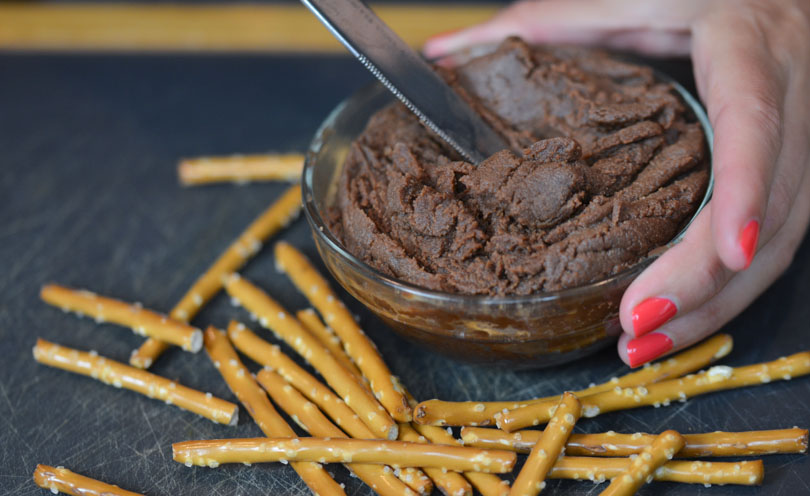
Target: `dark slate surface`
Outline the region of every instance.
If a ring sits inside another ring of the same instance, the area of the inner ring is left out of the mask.
[[[78,319],[42,303],[38,298],[39,285],[51,281],[90,289],[166,312],[225,246],[285,187],[280,185],[219,186],[182,190],[175,181],[177,157],[240,152],[303,150],[322,117],[342,98],[371,79],[349,58],[44,56],[4,54],[0,58],[0,338],[4,358],[0,363],[0,491],[4,494],[44,494],[30,480],[36,463],[59,465],[151,495],[194,494],[304,494],[308,491],[287,465],[225,466],[218,469],[188,468],[171,461],[171,443],[189,439],[260,436],[244,411],[238,427],[228,428],[130,392],[108,388],[92,380],[36,364],[29,353],[37,336],[125,361],[142,339],[125,329]],[[544,395],[601,381],[626,370],[610,349],[586,361],[548,370],[518,373],[467,366],[415,347],[392,334],[354,302],[349,301],[390,365],[420,399],[508,399]],[[582,423],[577,430],[658,431],[671,427],[686,432],[810,426],[810,378],[757,388],[721,393],[662,408],[610,414]],[[806,240],[792,268],[761,298],[725,329],[735,335],[737,346],[726,362],[733,365],[772,359],[810,346],[810,244]],[[763,488],[647,485],[642,494],[810,494],[810,459],[806,456],[766,457],[766,476]],[[157,363],[153,371],[224,398],[233,398],[204,354],[196,356],[173,350]],[[306,303],[273,268],[272,254],[264,252],[244,272],[293,310]],[[246,317],[220,296],[195,321],[223,326],[230,317]],[[281,234],[313,257],[317,256],[303,219]],[[597,494],[601,488],[588,483],[551,482],[547,494]],[[341,467],[330,467],[352,496],[370,492]],[[662,64],[682,80],[690,78],[685,63]]]

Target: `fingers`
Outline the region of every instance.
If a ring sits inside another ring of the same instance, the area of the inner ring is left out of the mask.
[[[623,328],[628,331],[635,337],[640,337],[656,329],[677,315],[683,315],[698,307],[722,289],[733,274],[723,264],[716,252],[711,234],[711,224],[712,212],[715,203],[713,199],[693,222],[683,240],[668,250],[636,279],[625,292],[620,309],[620,318]]]
[[[513,35],[519,36],[531,43],[561,43],[591,45],[658,55],[685,55],[689,53],[690,43],[689,23],[703,5],[698,1],[635,2],[627,0],[589,0],[567,1],[563,0],[525,1],[516,3],[503,10],[488,22],[459,31],[437,36],[427,41],[423,50],[426,56],[431,58],[443,56],[472,45],[496,42]]]
[[[796,177],[799,193],[787,219],[783,226],[761,250],[747,271],[735,274],[725,271],[732,276],[717,294],[700,303],[700,297],[684,300],[691,304],[697,303],[697,307],[687,311],[679,307],[677,316],[654,331],[637,338],[629,333],[623,333],[618,342],[619,355],[629,366],[636,367],[664,355],[689,346],[713,333],[733,318],[754,300],[786,270],[805,234],[810,220],[810,174],[806,170],[808,164],[804,163],[804,175]],[[636,298],[645,289],[631,286],[625,296],[634,291],[630,296]],[[657,264],[682,243],[665,254],[647,270],[656,268]],[[701,260],[702,254],[697,254],[689,260],[680,260],[691,263]],[[701,226],[701,235],[706,235],[706,226]],[[640,279],[636,280],[642,285],[649,283]],[[698,284],[692,289],[698,292]],[[662,269],[675,268],[671,266]]]
[[[748,25],[745,16],[741,15],[732,20],[713,22],[711,16],[695,25],[693,55],[697,83],[706,105],[715,134],[713,161],[715,180],[713,196],[712,231],[718,255],[726,267],[734,271],[743,270],[750,265],[758,246],[766,243],[768,239],[759,239],[776,163],[782,146],[783,110],[786,85],[785,80],[768,52],[768,44],[757,36],[756,26]]]

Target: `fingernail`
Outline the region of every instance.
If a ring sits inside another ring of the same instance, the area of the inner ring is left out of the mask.
[[[749,267],[754,257],[759,235],[759,223],[755,220],[751,220],[746,225],[741,232],[740,237],[740,246],[746,258],[745,270]]]
[[[670,300],[666,298],[655,297],[644,300],[635,307],[632,312],[632,322],[634,335],[638,337],[642,336],[656,329],[669,320],[677,313],[677,306]]]
[[[452,29],[437,33],[433,35],[428,38],[428,41],[431,41],[440,38],[446,37],[454,34],[460,32],[460,31],[465,28],[454,28],[456,29]]]
[[[673,348],[673,342],[668,336],[662,333],[652,333],[639,338],[632,339],[628,342],[626,350],[630,366],[634,368],[653,360],[661,356],[669,351]]]

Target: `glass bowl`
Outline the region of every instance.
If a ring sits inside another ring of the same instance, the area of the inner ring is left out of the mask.
[[[337,106],[319,128],[306,155],[302,183],[305,215],[312,229],[317,248],[328,270],[346,290],[401,335],[432,350],[459,360],[486,365],[523,369],[546,367],[568,362],[595,352],[614,341],[621,331],[618,315],[620,300],[626,288],[653,260],[653,256],[618,274],[588,285],[570,289],[524,296],[500,297],[454,294],[429,290],[389,277],[363,262],[347,251],[327,227],[325,211],[333,202],[349,145],[362,131],[371,115],[393,100],[393,96],[382,85],[374,84],[361,90]],[[709,146],[712,142],[712,133],[704,111],[689,93],[668,77],[657,75],[663,80],[672,83],[704,128]],[[711,175],[707,192],[695,216],[710,198],[713,180]],[[682,230],[669,244],[677,243],[683,235]]]

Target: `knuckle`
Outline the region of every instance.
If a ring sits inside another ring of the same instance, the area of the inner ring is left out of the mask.
[[[774,181],[771,185],[766,210],[766,216],[765,223],[775,232],[780,230],[784,225],[791,211],[794,196],[792,187],[784,180],[778,177]]]
[[[709,297],[719,293],[728,281],[730,272],[717,258],[708,263],[704,268],[698,279],[700,286],[700,293],[704,293],[704,297]]]

